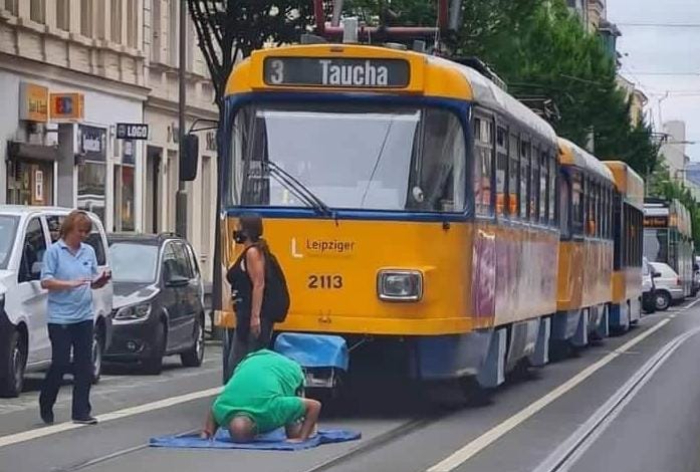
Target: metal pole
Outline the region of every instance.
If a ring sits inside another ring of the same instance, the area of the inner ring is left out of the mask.
[[[185,152],[184,140],[185,134],[186,83],[185,79],[186,69],[186,31],[187,21],[186,0],[179,0],[180,4],[179,13],[179,100],[178,159],[185,159]],[[176,195],[176,233],[182,237],[187,237],[187,196],[185,182],[181,180],[178,168],[178,189]]]

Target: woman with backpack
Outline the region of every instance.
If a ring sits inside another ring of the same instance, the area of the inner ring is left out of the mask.
[[[289,297],[284,276],[275,257],[263,237],[263,222],[258,214],[244,214],[240,218],[236,229],[233,234],[235,242],[244,246],[240,256],[229,270],[226,277],[232,289],[236,318],[236,327],[233,348],[229,355],[229,372],[233,372],[240,361],[249,353],[269,347],[275,322],[283,321],[289,306]]]

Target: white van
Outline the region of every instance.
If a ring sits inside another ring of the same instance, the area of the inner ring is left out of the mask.
[[[0,205],[0,396],[17,396],[22,392],[25,371],[45,369],[51,362],[51,348],[47,327],[47,292],[39,283],[44,254],[48,246],[58,240],[60,225],[71,210],[62,208]],[[99,380],[102,366],[102,355],[111,338],[111,318],[113,290],[111,281],[104,287],[93,291],[95,314],[95,336],[93,344],[93,365],[95,381]],[[107,238],[102,224],[96,215],[88,213],[93,223],[92,233],[86,242],[94,247],[100,271],[109,268]]]

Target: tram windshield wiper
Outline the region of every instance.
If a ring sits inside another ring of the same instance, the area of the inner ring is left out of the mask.
[[[273,161],[268,160],[263,162],[263,168],[267,167],[271,175],[282,184],[316,210],[323,215],[332,215],[332,211],[324,202],[302,183]]]

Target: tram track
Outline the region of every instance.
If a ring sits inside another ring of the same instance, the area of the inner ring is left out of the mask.
[[[568,472],[595,442],[608,428],[647,383],[652,379],[654,375],[677,350],[688,340],[700,332],[700,326],[676,337],[661,348],[640,368],[584,423],[549,455],[533,472]]]

